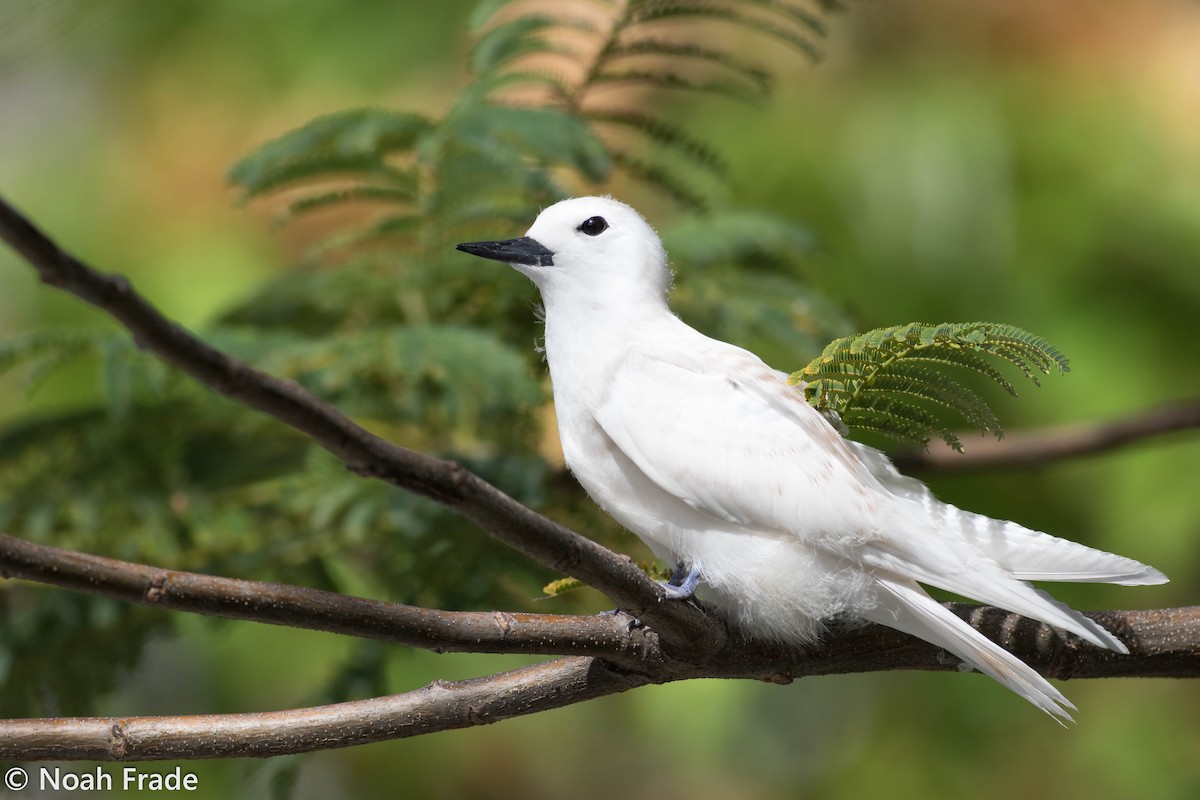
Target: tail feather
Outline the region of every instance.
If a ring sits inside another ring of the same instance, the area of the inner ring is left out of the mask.
[[[972,552],[966,552],[966,544],[945,539],[930,541],[931,533],[914,532],[892,538],[888,543],[877,543],[863,549],[861,556],[863,563],[886,575],[897,575],[1021,614],[1068,631],[1098,646],[1124,654],[1129,651],[1122,642],[1094,621],[1027,583],[1017,580],[995,563]]]
[[[880,578],[878,582],[881,593],[879,605],[866,616],[870,620],[911,634],[951,652],[976,669],[994,679],[1060,721],[1074,721],[1067,709],[1074,709],[1073,704],[1042,676],[1026,664],[975,630],[926,594],[914,581],[900,578]]]
[[[923,483],[900,473],[882,452],[854,442],[851,446],[883,488],[900,502],[894,516],[895,534],[864,549],[863,560],[870,566],[1031,617],[1074,633],[1094,644],[1122,653],[1128,652],[1124,644],[1098,624],[1024,581],[1100,582],[1124,585],[1148,585],[1166,582],[1167,578],[1159,571],[1137,561],[1023,527],[1017,523],[995,520],[939,501]]]

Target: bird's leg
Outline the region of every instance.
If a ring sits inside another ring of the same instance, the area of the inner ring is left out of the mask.
[[[660,584],[670,599],[687,599],[693,596],[700,582],[702,573],[702,564],[698,560],[688,565],[680,561],[676,566],[670,580],[666,583]]]
[[[687,600],[692,598],[701,580],[702,570],[702,563],[698,560],[689,565],[682,561],[677,563],[668,582],[659,582],[668,600]],[[627,614],[619,608],[607,611],[600,612],[600,616],[614,616]],[[643,622],[638,618],[630,617],[629,630],[641,627]]]

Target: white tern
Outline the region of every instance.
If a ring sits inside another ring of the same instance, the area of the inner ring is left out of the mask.
[[[856,618],[890,626],[943,648],[1051,714],[1068,720],[1071,703],[1039,673],[974,629],[925,593],[923,583],[1045,622],[1101,647],[1127,654],[1127,647],[1103,627],[1027,583],[1033,580],[1147,585],[1166,582],[1164,574],[1142,563],[1007,522],[964,511],[936,499],[921,482],[900,474],[881,451],[843,438],[781,374],[744,349],[705,336],[674,316],[667,303],[671,272],[658,235],[633,208],[607,197],[581,197],[560,202],[542,211],[524,238],[459,244],[460,251],[508,263],[531,279],[541,292],[545,318],[545,346],[565,463],[595,502],[645,542],[656,555],[688,570],[688,578],[673,593],[684,597],[698,585],[742,633],[800,645],[814,641],[833,618]]]

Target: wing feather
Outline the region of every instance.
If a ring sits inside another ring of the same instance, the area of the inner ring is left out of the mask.
[[[1130,558],[1107,552],[1019,525],[963,510],[937,499],[923,483],[900,473],[882,452],[863,444],[851,442],[850,446],[881,484],[893,494],[921,505],[942,533],[957,536],[978,548],[1017,579],[1065,582],[1098,582],[1125,585],[1148,585],[1165,583],[1168,579],[1160,571]]]
[[[753,355],[727,344],[697,356],[671,357],[642,353],[631,355],[606,390],[594,418],[608,437],[653,482],[694,509],[722,521],[764,532],[787,532],[800,536],[842,535],[871,525],[875,481],[844,441],[804,400],[803,396]]]

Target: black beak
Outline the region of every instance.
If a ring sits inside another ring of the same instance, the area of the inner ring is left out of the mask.
[[[463,243],[457,245],[455,249],[474,255],[489,259],[515,264],[546,267],[553,266],[553,253],[534,239],[526,237],[507,240]]]

